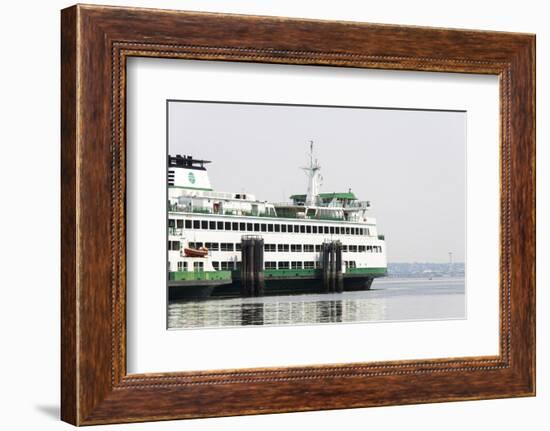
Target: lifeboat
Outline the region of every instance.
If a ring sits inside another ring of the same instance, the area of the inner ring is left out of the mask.
[[[206,257],[208,254],[208,248],[204,247],[201,247],[197,249],[193,248],[184,248],[184,253],[186,257]]]

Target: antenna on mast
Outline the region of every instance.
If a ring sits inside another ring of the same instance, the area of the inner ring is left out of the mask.
[[[308,205],[316,205],[317,203],[320,183],[321,177],[319,172],[321,168],[316,159],[314,161],[313,148],[313,139],[308,142],[310,143],[309,166],[301,168],[306,172],[306,174],[308,177],[308,186],[305,204]]]

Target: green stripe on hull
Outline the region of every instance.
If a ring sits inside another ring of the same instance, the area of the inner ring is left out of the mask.
[[[353,275],[363,275],[382,276],[386,276],[387,274],[387,268],[348,268],[346,271],[345,276],[346,274]]]
[[[264,272],[264,278],[268,279],[271,277],[286,277],[290,278],[295,277],[322,277],[322,269],[266,269]],[[378,277],[387,275],[387,268],[348,268],[344,274],[344,277],[349,276],[357,277],[366,276]]]
[[[184,280],[189,281],[201,281],[206,280],[210,281],[225,280],[232,280],[231,271],[185,271],[169,272],[169,280],[174,281],[180,281]]]
[[[169,272],[169,280],[174,281],[218,281],[222,280],[227,281],[240,278],[240,271],[221,270],[219,271],[181,271]],[[268,269],[264,271],[264,279],[275,278],[320,278],[323,272],[319,269]],[[349,268],[343,275],[346,277],[361,277],[363,276],[378,277],[387,275],[387,268]]]

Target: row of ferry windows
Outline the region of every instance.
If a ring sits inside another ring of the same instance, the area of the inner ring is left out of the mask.
[[[238,222],[198,220],[181,220],[169,219],[168,224],[169,228],[188,229],[216,230],[235,231],[262,232],[301,233],[324,234],[361,235],[370,235],[369,228],[365,228],[342,226],[328,226],[308,225],[286,224]]]
[[[280,262],[270,261],[266,261],[264,265],[265,270],[276,269],[321,269],[321,262],[317,261],[295,261],[291,262],[285,261]],[[215,270],[233,270],[240,269],[240,262],[228,261],[221,262],[212,262],[212,265]],[[188,271],[188,262],[177,262],[177,270],[181,272],[184,271]],[[204,262],[194,262],[193,266],[193,270],[198,271],[204,271]],[[343,261],[347,268],[356,268],[356,261]]]
[[[321,252],[322,244],[264,244],[264,252]],[[193,242],[189,242],[189,247],[197,249],[204,246],[211,251],[241,251],[241,243]],[[342,245],[342,252],[369,252],[382,253],[382,247],[380,246],[362,245]],[[168,249],[178,251],[180,248],[180,241],[169,241],[169,245]]]

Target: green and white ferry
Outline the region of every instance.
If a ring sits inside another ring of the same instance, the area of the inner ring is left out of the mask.
[[[206,166],[211,161],[196,159],[190,156],[168,156],[168,281],[170,298],[207,298],[213,296],[241,296],[249,264],[242,264],[245,257],[244,244],[251,239],[262,246],[261,256],[254,270],[261,275],[261,294],[283,294],[351,290],[369,290],[374,278],[387,275],[386,247],[384,236],[378,233],[375,218],[370,215],[370,202],[358,200],[353,191],[328,193],[320,193],[320,165],[313,155],[311,144],[308,165],[303,168],[308,178],[307,194],[292,194],[290,202],[274,203],[259,200],[251,193],[214,191],[210,182]],[[336,278],[335,290],[329,290],[323,279],[330,276],[330,270]],[[327,248],[327,244],[336,244],[336,255]]]

